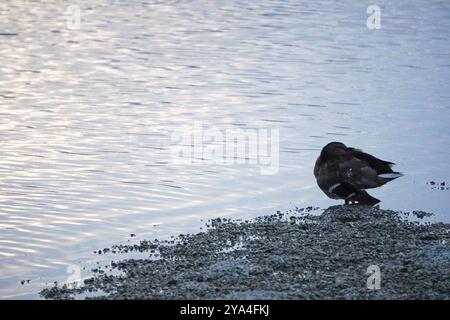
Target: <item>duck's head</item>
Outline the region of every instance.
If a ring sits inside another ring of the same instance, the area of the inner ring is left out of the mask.
[[[330,143],[329,143],[324,147],[323,148],[320,155],[322,159],[324,159],[335,156],[340,155],[345,153],[347,149],[346,145],[340,142],[332,142]]]

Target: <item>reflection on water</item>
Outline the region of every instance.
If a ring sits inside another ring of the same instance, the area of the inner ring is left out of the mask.
[[[219,216],[245,218],[299,206],[329,206],[335,202],[324,197],[314,180],[312,168],[320,148],[331,140],[339,140],[395,162],[405,176],[373,192],[384,208],[433,211],[435,221],[450,221],[449,191],[430,189],[429,181],[450,181],[450,168],[448,144],[450,136],[450,3],[438,1],[381,1],[382,26],[379,31],[366,28],[368,2],[343,1],[267,1],[251,3],[236,1],[91,1],[80,6],[80,29],[68,26],[67,5],[57,2],[30,6],[26,1],[9,0],[0,4],[0,202],[0,297],[36,298],[35,292],[54,278],[65,280],[67,264],[85,265],[107,258],[94,256],[91,251],[116,243],[196,231],[206,219]],[[195,163],[191,165],[173,163],[170,156],[171,132],[182,126],[190,125],[195,121],[202,121],[212,128],[272,128],[280,130],[280,166],[277,175],[261,175],[257,167]],[[136,233],[138,237],[130,240],[130,233]],[[20,280],[31,280],[22,286]]]

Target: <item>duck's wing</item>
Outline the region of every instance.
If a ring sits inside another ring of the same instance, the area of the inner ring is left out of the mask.
[[[392,162],[384,161],[359,150],[353,150],[345,154],[338,163],[340,178],[361,189],[365,189],[378,187],[401,176],[401,173],[392,171],[390,166],[394,164]]]
[[[339,180],[353,186],[357,189],[375,188],[385,183],[380,180],[378,171],[372,166],[370,162],[360,158],[356,157],[351,154],[347,154],[338,161],[336,161],[337,167],[337,171],[336,171],[339,176]]]
[[[327,195],[333,198],[340,198],[345,199],[351,196],[359,190],[367,188],[372,188],[377,186],[377,172],[369,166],[368,163],[349,154],[345,154],[327,160],[319,165],[316,165],[315,171],[318,185]]]
[[[382,160],[362,151],[362,150],[357,149],[353,148],[347,148],[348,153],[352,156],[364,162],[369,166],[376,171],[377,174],[393,173],[394,172],[391,168],[394,164],[394,163],[387,161]]]

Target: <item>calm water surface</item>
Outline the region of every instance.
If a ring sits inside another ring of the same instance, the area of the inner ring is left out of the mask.
[[[450,222],[450,190],[439,190],[426,183],[430,181],[450,183],[450,1],[378,1],[381,11],[381,30],[371,30],[366,27],[368,1],[108,1],[79,2],[81,18],[79,29],[68,15],[74,8],[61,1],[7,1],[0,4],[0,298],[37,298],[36,292],[55,280],[64,281],[67,277],[66,268],[70,265],[87,267],[112,258],[92,254],[94,250],[115,244],[198,231],[206,219],[223,216],[243,219],[282,210],[311,205],[325,208],[337,202],[326,198],[316,185],[312,172],[314,162],[322,146],[333,140],[341,141],[395,162],[405,176],[371,193],[382,200],[381,207],[404,210],[424,210],[436,213],[430,220]],[[192,164],[175,163],[171,157],[173,131],[200,121],[209,128],[279,129],[279,172],[274,175],[262,175],[255,165],[222,165],[199,161]]]

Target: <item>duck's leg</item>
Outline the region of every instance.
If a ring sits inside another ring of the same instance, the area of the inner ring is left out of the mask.
[[[338,198],[342,199],[345,201],[345,205],[349,205],[353,200],[354,202],[354,197],[357,193],[358,191],[359,190],[350,184],[345,182],[339,182],[341,183],[337,183],[330,188],[329,191],[331,193]]]
[[[378,203],[380,202],[380,200],[371,196],[364,190],[360,190],[356,198],[356,201],[361,205],[366,205],[373,206]]]

